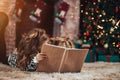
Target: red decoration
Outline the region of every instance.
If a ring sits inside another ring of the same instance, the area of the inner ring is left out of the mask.
[[[102,17],[98,16],[98,20]]]
[[[59,14],[58,18],[63,22],[65,19],[66,14],[69,8],[69,4],[65,3],[67,2],[62,1],[59,6],[57,10],[58,15]]]
[[[15,15],[20,18],[21,17],[21,13],[24,6],[24,1],[22,0],[16,0],[15,9]]]
[[[34,6],[34,15],[33,16],[37,19],[37,23],[40,23],[41,17],[40,15],[45,8],[46,4],[47,3],[45,3],[41,0],[36,0],[36,2]]]
[[[117,12],[118,14],[119,9],[117,6],[115,9],[116,14]]]
[[[118,47],[120,47],[120,43],[118,43]]]
[[[105,61],[110,62],[110,57],[112,56],[108,55],[106,57],[107,60]]]
[[[87,24],[85,23],[84,22],[83,27],[87,27]]]
[[[91,33],[87,32],[84,34],[88,37],[91,35],[89,34]]]
[[[99,6],[96,6],[98,7],[94,9],[96,13],[99,11]]]
[[[93,27],[90,25],[88,28],[90,31],[93,30]]]

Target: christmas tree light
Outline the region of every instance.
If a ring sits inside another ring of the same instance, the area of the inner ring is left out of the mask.
[[[117,37],[120,36],[120,1],[118,0],[91,0],[93,1],[89,0],[81,0],[81,8],[80,15],[81,13],[80,32],[81,35],[80,38],[81,39],[84,41],[85,38],[87,40],[87,43],[89,41],[97,47],[102,47],[108,49],[109,53],[113,54],[116,53],[120,53],[120,48],[119,44],[120,42],[120,38]],[[85,36],[84,33],[87,32],[91,34],[88,36]],[[88,37],[86,38],[84,37]],[[90,38],[92,39],[89,39]]]

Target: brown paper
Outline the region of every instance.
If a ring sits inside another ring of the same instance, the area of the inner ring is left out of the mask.
[[[41,52],[46,54],[48,56],[48,60],[41,61],[38,66],[37,71],[44,72],[80,72],[82,67],[87,54],[88,53],[88,49],[79,49],[67,48],[59,46],[56,46],[48,44],[44,44],[42,48]]]

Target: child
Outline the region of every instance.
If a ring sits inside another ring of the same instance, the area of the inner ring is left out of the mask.
[[[19,50],[15,49],[12,54],[11,53],[8,59],[8,62],[10,66],[17,67],[21,69],[21,70],[30,71],[35,71],[37,67],[37,63],[40,61],[45,60],[43,59],[47,59],[47,56],[44,54],[40,54],[41,51],[40,51],[43,44],[48,40],[48,36],[47,36],[45,31],[43,29],[39,29],[35,28],[35,29],[29,32],[28,34],[24,35],[22,39],[19,44],[18,49]]]
[[[73,47],[73,43],[68,39],[64,38],[48,38],[47,34],[46,33],[43,29],[36,29],[38,28],[34,29],[27,34],[23,36],[23,37],[19,44],[18,49],[19,50],[15,49],[13,52],[9,57],[8,60],[9,65],[11,65],[11,66],[20,68],[21,70],[30,71],[36,71],[37,67],[37,65],[40,61],[48,59],[46,55],[43,52],[41,55],[40,51],[41,53],[41,48],[44,43],[52,44],[58,46],[62,46],[71,48]]]

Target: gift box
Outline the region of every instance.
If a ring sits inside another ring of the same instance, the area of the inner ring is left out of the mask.
[[[120,58],[119,60],[119,55],[99,55],[98,57],[98,61],[111,62],[119,62]]]
[[[97,55],[102,55],[106,54],[106,50],[103,48],[96,48],[96,51]]]
[[[85,62],[94,62],[95,60],[95,55],[93,51],[94,50],[89,50],[85,60]]]

